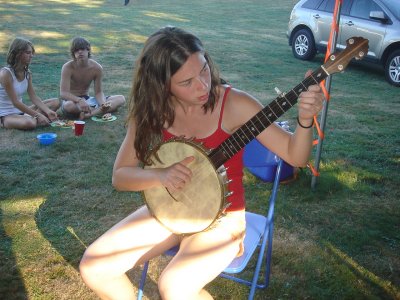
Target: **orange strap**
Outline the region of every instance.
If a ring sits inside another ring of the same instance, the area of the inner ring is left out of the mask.
[[[331,26],[331,29],[329,38],[327,46],[327,50],[325,56],[325,63],[329,58],[331,53],[330,51],[334,33],[338,36],[339,28],[339,24],[336,23],[337,18],[339,3],[342,5],[343,0],[336,0],[335,5],[333,19]],[[319,139],[315,139],[313,142],[313,146],[314,146],[318,145],[319,141],[324,139],[324,133],[321,128],[316,116],[314,116],[314,122],[317,133],[319,137]],[[324,79],[320,84],[322,90],[324,94],[326,101],[330,101],[330,95],[327,89],[326,88],[326,82]],[[314,177],[315,176],[319,176],[320,174],[312,165],[310,162],[307,166],[309,167]]]
[[[311,171],[313,175],[313,176],[317,177],[320,176],[320,173],[313,167],[311,163],[307,164],[307,165]]]

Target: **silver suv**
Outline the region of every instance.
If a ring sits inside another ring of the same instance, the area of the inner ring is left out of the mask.
[[[346,0],[342,3],[339,26],[339,34],[337,38],[337,50],[344,49],[348,38],[354,36],[360,36],[369,40],[369,50],[365,60],[375,63],[381,64],[384,68],[386,80],[390,83],[400,88],[400,0]],[[333,15],[335,0],[300,0],[294,7],[291,13],[287,33],[289,44],[292,48],[293,54],[297,59],[310,60],[319,52],[326,51]]]

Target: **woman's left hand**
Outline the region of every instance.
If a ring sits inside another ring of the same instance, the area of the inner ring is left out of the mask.
[[[304,91],[300,94],[298,102],[298,115],[299,119],[305,121],[310,120],[321,111],[322,107],[323,107],[324,95],[320,86],[318,85],[313,85],[308,88],[308,91]]]

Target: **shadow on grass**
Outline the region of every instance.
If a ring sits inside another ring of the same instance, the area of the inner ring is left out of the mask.
[[[3,213],[1,208],[0,211],[0,236],[1,240],[0,247],[0,259],[1,263],[0,268],[0,299],[28,299],[23,279],[18,268],[16,267],[17,265],[16,259],[13,253],[13,249],[12,245],[13,241],[12,238],[7,235],[3,226]]]
[[[328,242],[323,242],[323,246],[327,249],[329,254],[336,259],[346,266],[353,276],[365,282],[379,290],[382,299],[399,299],[400,295],[400,291],[398,287],[397,287],[389,281],[382,278],[371,272],[367,269],[358,263],[351,257],[330,243]]]
[[[372,169],[359,170],[351,165],[343,166],[347,162],[342,162],[337,165],[325,166],[317,183],[316,188],[313,192],[310,185],[311,181],[309,176],[300,176],[299,180],[293,184],[299,185],[294,191],[288,186],[281,186],[281,192],[277,204],[277,218],[276,227],[285,232],[285,236],[294,236],[298,247],[303,243],[306,248],[301,250],[292,248],[285,254],[295,260],[288,266],[284,253],[278,254],[280,262],[280,271],[289,270],[297,270],[301,276],[293,284],[299,287],[306,287],[312,297],[322,299],[333,297],[340,298],[363,298],[378,294],[381,299],[398,299],[400,291],[397,285],[400,280],[398,272],[399,266],[397,254],[399,249],[399,235],[396,225],[398,221],[398,211],[387,195],[388,191],[381,191],[389,181]],[[362,194],[371,194],[370,201],[366,201]],[[324,294],[323,286],[331,294]],[[315,287],[309,284],[313,282],[319,282]],[[334,280],[326,278],[327,273]],[[295,247],[289,243],[285,247]],[[316,253],[310,256],[309,250]],[[278,243],[285,245],[285,240]],[[378,178],[374,182],[370,178]],[[342,171],[336,170],[337,166]]]
[[[140,197],[133,196],[128,193],[120,193],[115,191],[108,187],[99,192],[95,192],[86,198],[87,192],[82,191],[83,187],[75,192],[80,194],[79,201],[73,200],[77,197],[73,192],[67,193],[59,192],[65,196],[54,195],[50,196],[46,202],[42,204],[36,213],[35,218],[38,228],[57,253],[79,273],[79,263],[87,247],[97,238],[132,211],[134,210],[134,206],[140,206]],[[142,268],[142,266],[129,270],[127,274],[133,285],[138,289]],[[145,294],[149,291],[152,295],[149,299],[155,299],[153,293],[157,294],[157,283],[148,276],[146,283]]]

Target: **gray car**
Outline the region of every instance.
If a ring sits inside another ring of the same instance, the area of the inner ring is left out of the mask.
[[[384,69],[386,79],[391,84],[400,87],[400,0],[347,0],[343,2],[341,9],[339,28],[339,34],[337,38],[337,50],[344,49],[348,38],[354,36],[360,36],[369,40],[369,48],[368,55],[363,59],[370,62],[381,64]],[[333,12],[335,4],[335,0],[301,0],[294,7],[291,13],[287,33],[289,44],[292,48],[293,54],[296,58],[307,60],[313,59],[316,53],[325,51],[328,43],[333,16]]]

